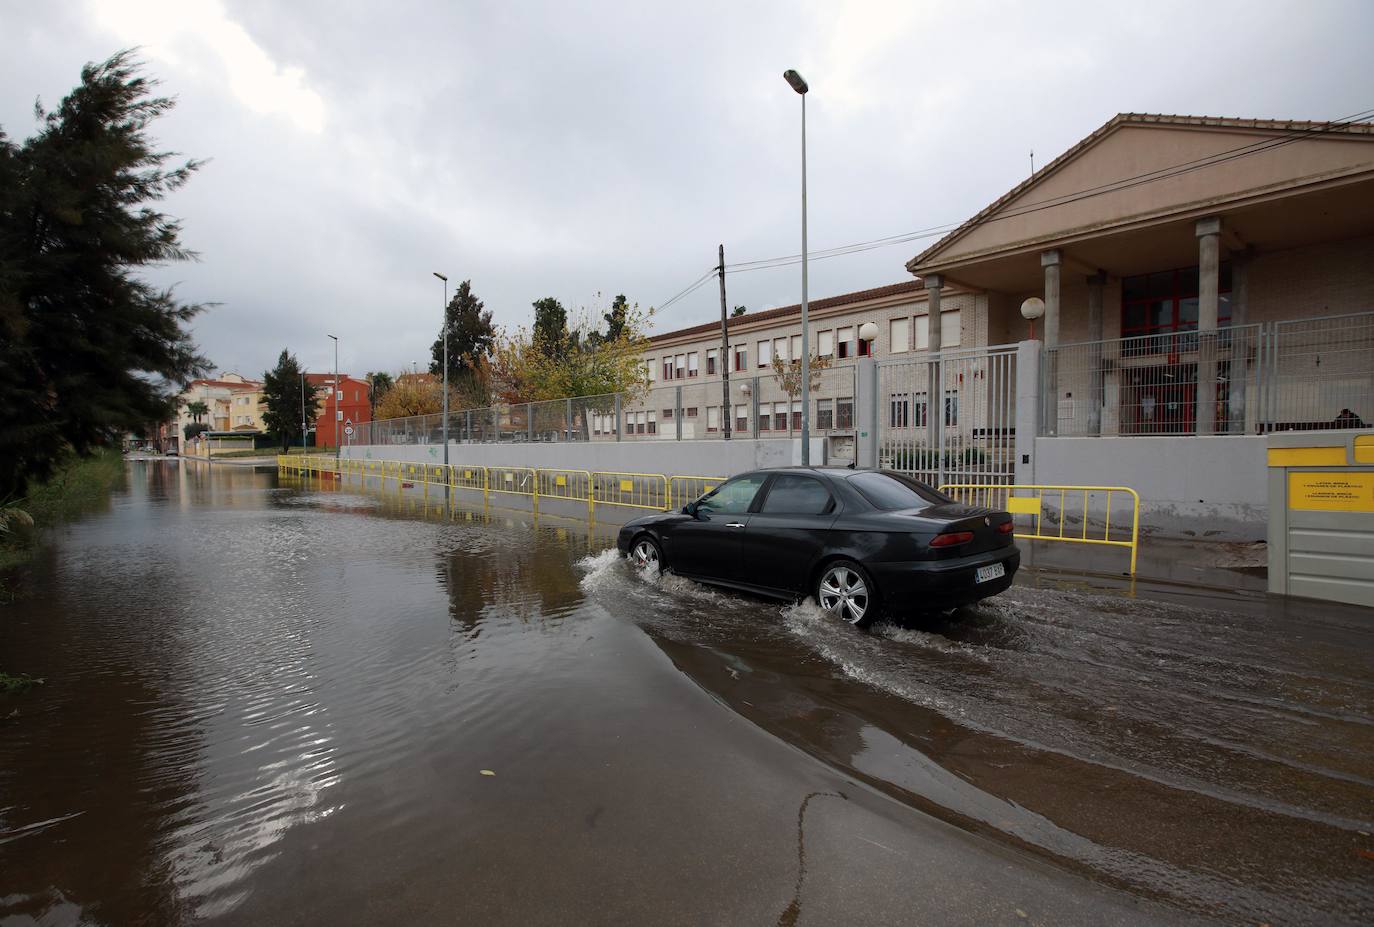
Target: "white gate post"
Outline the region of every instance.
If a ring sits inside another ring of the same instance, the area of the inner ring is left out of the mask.
[[[879,412],[878,366],[871,356],[858,359],[855,369],[854,410],[856,442],[855,450],[856,466],[862,468],[875,468],[879,466],[878,445],[878,433],[881,426]]]
[[[1013,445],[1015,484],[1032,484],[1036,483],[1035,466],[1035,443],[1040,431],[1040,411],[1042,407],[1040,366],[1042,354],[1042,342],[1033,340],[1020,342],[1017,347],[1015,397],[1015,433]]]

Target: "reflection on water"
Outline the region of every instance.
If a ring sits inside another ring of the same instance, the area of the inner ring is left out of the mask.
[[[446,876],[451,865],[476,878],[482,854],[511,841],[516,860],[545,839],[586,866],[623,809],[599,792],[612,756],[631,769],[652,769],[621,734],[654,744],[661,720],[641,714],[652,659],[637,647],[645,637],[703,692],[781,739],[911,806],[1137,891],[1230,919],[1359,924],[1374,908],[1364,833],[1374,828],[1374,677],[1367,632],[1348,612],[1238,614],[1225,602],[1165,603],[1084,588],[1026,584],[955,618],[858,632],[805,603],[782,606],[635,569],[613,551],[615,527],[484,504],[478,494],[453,507],[433,487],[281,480],[271,471],[151,461],[132,465],[130,484],[107,512],[73,526],[19,579],[28,596],[0,612],[2,662],[50,681],[0,712],[0,920],[55,923],[274,918],[309,884],[315,918],[360,919],[349,898],[388,896],[398,872],[448,902],[463,884]],[[805,892],[806,789],[792,798],[797,860],[769,917],[798,922]],[[568,788],[567,822],[493,789],[534,772],[525,789]],[[416,921],[450,908],[410,907]],[[657,780],[632,783],[654,796]]]

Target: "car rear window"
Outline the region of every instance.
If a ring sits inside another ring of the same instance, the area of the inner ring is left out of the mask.
[[[818,480],[800,475],[784,474],[776,476],[761,507],[762,513],[779,514],[800,514],[815,515],[824,513],[829,509],[831,501],[829,492]]]
[[[880,510],[889,511],[908,509],[922,509],[932,505],[952,501],[934,489],[913,479],[894,473],[872,471],[857,473],[848,480],[870,503]]]

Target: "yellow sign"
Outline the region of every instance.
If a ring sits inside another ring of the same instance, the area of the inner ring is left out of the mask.
[[[1291,472],[1289,476],[1288,497],[1290,509],[1342,512],[1363,512],[1374,513],[1374,472]]]
[[[555,477],[555,485],[560,487],[567,486],[567,480],[566,476],[559,475]]]
[[[1354,440],[1354,444],[1355,462],[1361,464],[1374,464],[1374,435],[1359,435]]]
[[[633,480],[620,480],[620,490],[623,492],[629,492],[633,491]]]
[[[1006,503],[1006,510],[1012,514],[1024,514],[1041,515],[1042,500],[1038,497],[1024,497],[1008,496]]]

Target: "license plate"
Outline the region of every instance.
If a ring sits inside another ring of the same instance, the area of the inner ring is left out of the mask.
[[[991,565],[983,567],[977,569],[975,576],[975,583],[981,583],[1005,576],[1005,571],[1004,564],[1000,563],[996,563]]]

